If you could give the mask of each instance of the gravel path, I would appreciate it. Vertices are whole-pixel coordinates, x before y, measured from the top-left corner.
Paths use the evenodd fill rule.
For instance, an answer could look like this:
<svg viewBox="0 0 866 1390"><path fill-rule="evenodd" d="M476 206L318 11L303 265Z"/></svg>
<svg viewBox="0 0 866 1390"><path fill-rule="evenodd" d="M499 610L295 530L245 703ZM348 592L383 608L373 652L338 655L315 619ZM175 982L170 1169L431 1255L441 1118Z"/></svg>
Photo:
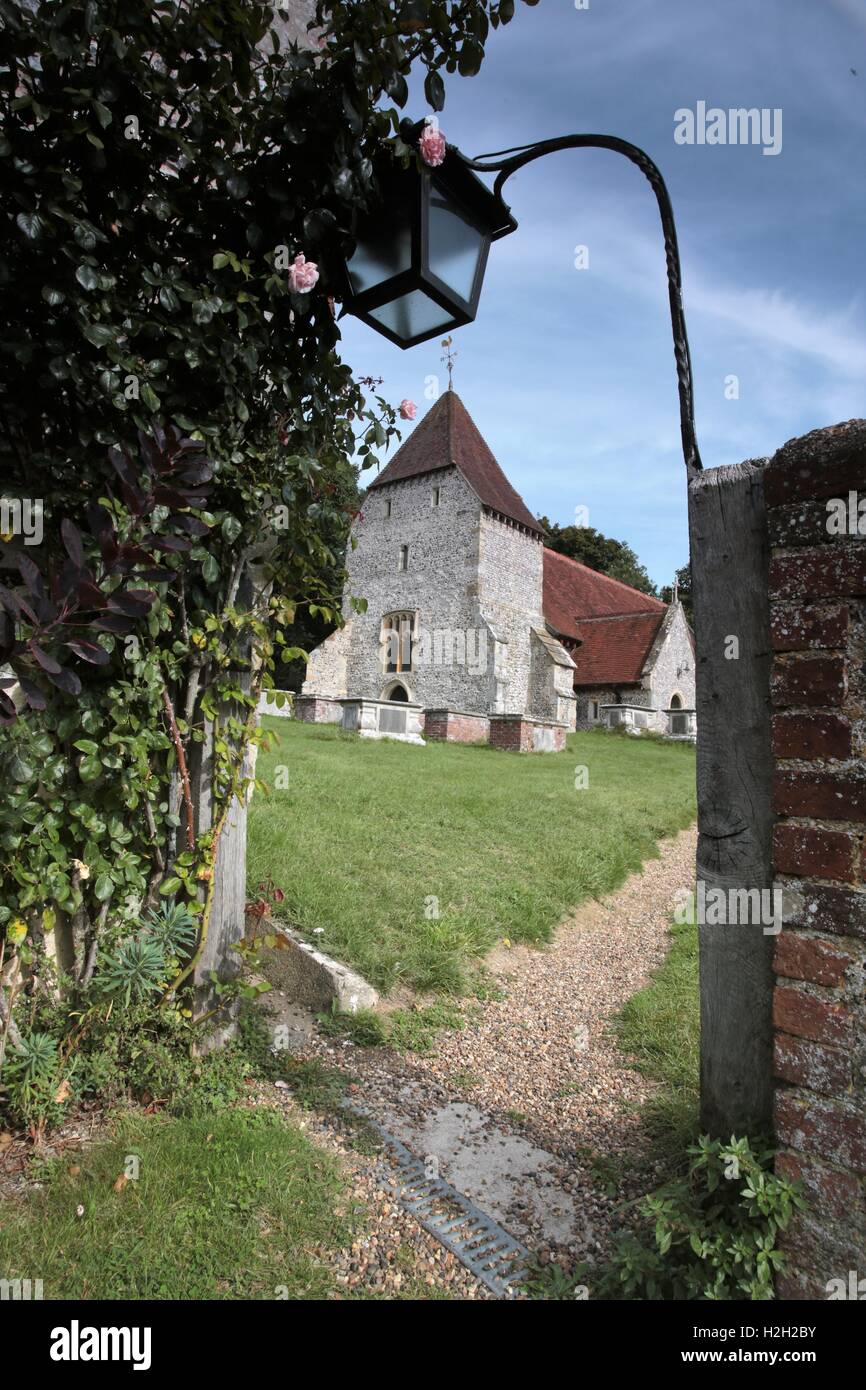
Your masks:
<svg viewBox="0 0 866 1390"><path fill-rule="evenodd" d="M623 1202L652 1188L656 1177L646 1158L646 1138L638 1111L648 1092L648 1082L628 1066L609 1033L612 1018L664 958L674 891L693 881L697 831L691 829L660 845L660 856L604 900L586 902L564 919L547 948L501 945L485 962L501 996L468 1007L463 1029L441 1033L431 1054L397 1053L387 1047L363 1048L322 1035L293 1008L274 991L265 998L285 1016L299 1042L295 1056L320 1059L352 1074L351 1100L378 1118L418 1155L437 1162L440 1174L508 1228L542 1263L554 1259L565 1264L609 1250L611 1237L624 1223ZM284 1083L259 1083L248 1103L279 1103L315 1144L339 1157L347 1180L347 1200L365 1208L357 1238L337 1255L322 1251L346 1297L489 1299L490 1292L378 1185L378 1158L358 1148L351 1127L340 1116L302 1109ZM9 1195L27 1185L25 1146L16 1143L0 1151L0 1190ZM91 1137L84 1114L77 1125L56 1135L54 1149L79 1147Z"/></svg>
<svg viewBox="0 0 866 1390"><path fill-rule="evenodd" d="M623 1224L622 1202L651 1188L656 1177L646 1158L646 1136L638 1112L650 1085L627 1064L610 1034L611 1020L625 1001L644 985L665 954L674 892L693 880L697 831L693 828L660 845L660 855L609 897L583 904L563 920L552 943L543 949L502 945L486 961L502 995L471 1007L464 1029L442 1033L431 1054L396 1053L388 1048L363 1048L315 1034L304 1051L353 1073L352 1099L380 1119L418 1154L437 1158L440 1173L523 1240L539 1258L569 1261L607 1251L612 1236ZM433 1242L416 1225L414 1242L426 1250ZM375 1224L381 1232L382 1202L374 1203ZM465 1277L451 1296L467 1297ZM372 1161L362 1159L356 1170L362 1174Z"/></svg>

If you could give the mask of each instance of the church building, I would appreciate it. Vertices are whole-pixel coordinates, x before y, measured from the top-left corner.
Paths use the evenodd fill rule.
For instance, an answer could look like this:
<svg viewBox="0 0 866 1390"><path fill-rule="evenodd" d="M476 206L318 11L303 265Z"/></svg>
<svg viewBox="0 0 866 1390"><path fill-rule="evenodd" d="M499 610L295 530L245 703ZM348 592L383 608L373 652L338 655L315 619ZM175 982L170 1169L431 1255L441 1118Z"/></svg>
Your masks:
<svg viewBox="0 0 866 1390"><path fill-rule="evenodd" d="M458 396L450 389L437 400L368 489L352 531L342 627L311 653L295 712L300 720L335 722L370 737L483 741L521 751L560 750L570 729L619 724L678 737L694 736L694 651L691 633L679 601L669 605L546 548L541 524L509 482Z"/></svg>

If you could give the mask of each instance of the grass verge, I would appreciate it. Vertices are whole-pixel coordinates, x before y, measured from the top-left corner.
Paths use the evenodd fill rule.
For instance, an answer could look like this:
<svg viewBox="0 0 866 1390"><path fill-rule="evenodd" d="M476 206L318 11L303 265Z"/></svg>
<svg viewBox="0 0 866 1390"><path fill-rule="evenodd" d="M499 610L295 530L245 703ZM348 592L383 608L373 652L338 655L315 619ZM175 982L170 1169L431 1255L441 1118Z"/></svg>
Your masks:
<svg viewBox="0 0 866 1390"><path fill-rule="evenodd" d="M698 933L694 924L672 924L670 950L647 986L632 997L621 1010L615 1026L619 1047L632 1058L635 1067L661 1087L644 1105L643 1116L660 1156L671 1164L683 1162L686 1148L698 1134L700 1014L698 976Z"/></svg>
<svg viewBox="0 0 866 1390"><path fill-rule="evenodd" d="M174 1300L321 1299L331 1292L332 1278L319 1253L341 1248L350 1237L350 1218L342 1209L343 1188L337 1164L271 1109L257 1108L177 1116L121 1115L109 1136L70 1160L56 1160L47 1166L44 1189L6 1205L0 1235L0 1266L5 1278L43 1278L45 1299Z"/></svg>
<svg viewBox="0 0 866 1390"><path fill-rule="evenodd" d="M598 731L571 735L565 753L517 755L487 747L432 743L424 747L343 735L339 729L265 718L281 742L259 758L258 773L273 790L254 797L250 809L248 859L251 890L270 876L287 895L279 911L328 953L354 966L383 993L402 982L420 993L461 993L470 987L476 965L501 937L524 942L546 942L564 911L586 897L611 892L657 851L657 841L689 825L695 814L694 749L688 744L616 737ZM577 768L587 769L588 785L578 790Z"/></svg>

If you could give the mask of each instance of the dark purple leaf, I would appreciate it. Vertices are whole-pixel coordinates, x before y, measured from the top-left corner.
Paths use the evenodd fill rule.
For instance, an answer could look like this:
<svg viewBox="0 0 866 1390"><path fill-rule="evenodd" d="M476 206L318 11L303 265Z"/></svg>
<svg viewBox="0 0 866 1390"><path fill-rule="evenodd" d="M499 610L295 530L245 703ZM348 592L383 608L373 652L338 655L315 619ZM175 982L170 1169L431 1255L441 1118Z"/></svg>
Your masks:
<svg viewBox="0 0 866 1390"><path fill-rule="evenodd" d="M149 551L134 543L128 542L120 546L118 554L118 561L128 568L138 564L148 564L153 558Z"/></svg>
<svg viewBox="0 0 866 1390"><path fill-rule="evenodd" d="M129 591L112 594L108 600L108 607L111 611L131 617L143 617L148 614L156 595L148 591Z"/></svg>
<svg viewBox="0 0 866 1390"><path fill-rule="evenodd" d="M117 554L118 548L113 530L101 533L98 537L100 551L104 565L109 567L113 564Z"/></svg>
<svg viewBox="0 0 866 1390"><path fill-rule="evenodd" d="M0 604L14 617L20 617L22 609L21 603L18 597L15 593L4 586L0 584Z"/></svg>
<svg viewBox="0 0 866 1390"><path fill-rule="evenodd" d="M169 487L163 484L156 484L153 495L156 503L162 504L171 507L176 507L185 505L183 491L174 487Z"/></svg>
<svg viewBox="0 0 866 1390"><path fill-rule="evenodd" d="M107 613L92 622L90 626L93 630L109 632L118 635L125 635L133 631L135 624L130 618L115 613Z"/></svg>
<svg viewBox="0 0 866 1390"><path fill-rule="evenodd" d="M210 531L210 527L198 518L187 515L173 515L168 518L169 523L178 527L193 536L200 537L207 535Z"/></svg>
<svg viewBox="0 0 866 1390"><path fill-rule="evenodd" d="M139 429L137 433L140 452L146 464L154 472L158 467L162 451L153 438Z"/></svg>
<svg viewBox="0 0 866 1390"><path fill-rule="evenodd" d="M80 694L82 687L80 679L73 671L66 669L59 669L58 673L48 673L49 679L56 687L66 693L74 696Z"/></svg>
<svg viewBox="0 0 866 1390"><path fill-rule="evenodd" d="M136 515L143 515L146 505L144 494L136 487L128 485L124 482L120 483L120 492L124 501L131 511Z"/></svg>
<svg viewBox="0 0 866 1390"><path fill-rule="evenodd" d="M135 485L135 475L129 455L115 446L108 450L109 461L120 479L130 487Z"/></svg>
<svg viewBox="0 0 866 1390"><path fill-rule="evenodd" d="M191 541L184 537L175 536L148 537L149 543L154 550L174 553L190 551L193 547Z"/></svg>
<svg viewBox="0 0 866 1390"><path fill-rule="evenodd" d="M62 669L58 662L41 648L38 644L31 640L28 644L28 648L34 658L41 667L48 673L52 675L57 674Z"/></svg>
<svg viewBox="0 0 866 1390"><path fill-rule="evenodd" d="M82 540L79 530L70 519L64 518L61 523L61 536L66 549L72 563L77 569L83 569L85 561Z"/></svg>
<svg viewBox="0 0 866 1390"><path fill-rule="evenodd" d="M47 706L46 697L39 687L27 678L21 677L20 682L20 686L30 708L37 710L44 710Z"/></svg>
<svg viewBox="0 0 866 1390"><path fill-rule="evenodd" d="M59 615L57 605L46 596L37 598L34 602L34 606L39 622L42 626L46 626L56 621Z"/></svg>
<svg viewBox="0 0 866 1390"><path fill-rule="evenodd" d="M30 593L35 597L41 595L44 591L42 575L30 557L20 552L17 558L19 570Z"/></svg>
<svg viewBox="0 0 866 1390"><path fill-rule="evenodd" d="M70 640L64 644L82 659L92 664L101 666L109 663L110 659L109 653L103 648L97 644L76 640Z"/></svg>
<svg viewBox="0 0 866 1390"><path fill-rule="evenodd" d="M154 567L138 571L136 578L143 579L154 582L163 582L174 578L174 571L164 567Z"/></svg>
<svg viewBox="0 0 866 1390"><path fill-rule="evenodd" d="M86 608L94 608L101 609L106 606L106 597L99 587L88 580L83 580L78 587L78 597L79 605Z"/></svg>
<svg viewBox="0 0 866 1390"><path fill-rule="evenodd" d="M91 501L88 505L87 510L88 520L92 534L99 539L104 535L113 533L114 528L111 517L107 510L96 502Z"/></svg>
<svg viewBox="0 0 866 1390"><path fill-rule="evenodd" d="M179 475L179 481L195 486L211 481L213 477L213 469L208 461L204 460L185 467Z"/></svg>
<svg viewBox="0 0 866 1390"><path fill-rule="evenodd" d="M0 723L7 724L13 723L17 718L17 711L15 706L11 699L4 693L0 692Z"/></svg>

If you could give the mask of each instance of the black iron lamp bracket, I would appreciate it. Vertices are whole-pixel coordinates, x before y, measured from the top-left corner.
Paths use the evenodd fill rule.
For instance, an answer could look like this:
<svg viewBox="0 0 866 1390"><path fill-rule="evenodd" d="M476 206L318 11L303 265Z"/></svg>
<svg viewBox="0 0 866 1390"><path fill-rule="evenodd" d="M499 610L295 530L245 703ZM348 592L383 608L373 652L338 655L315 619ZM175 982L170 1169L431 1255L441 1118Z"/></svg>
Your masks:
<svg viewBox="0 0 866 1390"><path fill-rule="evenodd" d="M694 422L694 398L692 368L683 307L681 266L672 203L662 175L654 161L640 148L618 137L595 134L574 134L538 142L528 146L495 152L472 159L462 156L469 167L479 173L497 173L493 193L501 198L501 191L508 178L521 168L547 154L575 148L596 148L607 149L623 155L639 168L652 186L658 205L663 231L671 318L679 397L682 444L688 475L702 469Z"/></svg>

